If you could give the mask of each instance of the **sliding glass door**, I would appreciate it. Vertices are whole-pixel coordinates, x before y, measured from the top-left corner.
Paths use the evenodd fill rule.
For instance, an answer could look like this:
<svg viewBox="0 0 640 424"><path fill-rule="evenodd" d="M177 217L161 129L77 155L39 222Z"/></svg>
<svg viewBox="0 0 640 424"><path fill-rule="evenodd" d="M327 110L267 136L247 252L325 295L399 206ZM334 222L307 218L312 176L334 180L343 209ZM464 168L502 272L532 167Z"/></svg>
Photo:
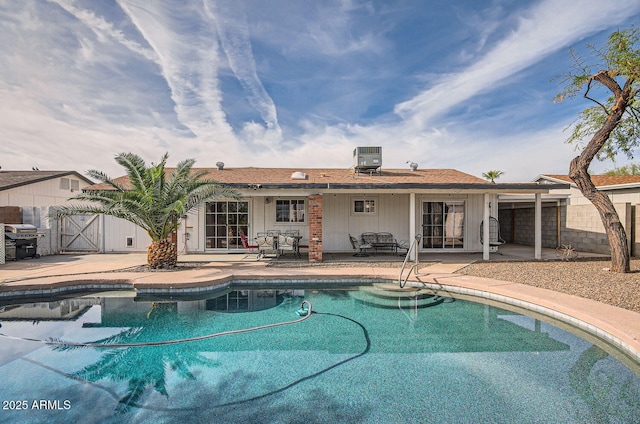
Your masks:
<svg viewBox="0 0 640 424"><path fill-rule="evenodd" d="M422 202L422 247L426 249L459 248L464 248L464 218L465 210L463 201L449 201L445 202Z"/></svg>
<svg viewBox="0 0 640 424"><path fill-rule="evenodd" d="M206 204L205 245L206 249L217 249L232 250L243 249L242 242L240 236L241 232L248 235L249 213L249 201L218 201L212 202Z"/></svg>

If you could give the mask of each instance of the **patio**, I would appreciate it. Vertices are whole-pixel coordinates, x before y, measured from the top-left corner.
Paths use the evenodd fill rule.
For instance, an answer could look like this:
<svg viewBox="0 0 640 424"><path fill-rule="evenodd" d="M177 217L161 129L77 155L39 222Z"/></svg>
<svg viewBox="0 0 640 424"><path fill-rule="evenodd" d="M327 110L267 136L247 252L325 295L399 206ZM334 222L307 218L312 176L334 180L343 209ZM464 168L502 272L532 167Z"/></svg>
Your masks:
<svg viewBox="0 0 640 424"><path fill-rule="evenodd" d="M353 256L353 253L325 253L323 255L323 262L328 264L335 263L390 263L397 262L399 266L404 260L405 256L388 253L369 254L369 256ZM434 262L450 264L468 264L482 260L483 252L446 252L430 253L420 252L419 257L419 262ZM534 246L529 246L509 243L500 246L498 253L491 253L489 261L519 261L536 262L532 258L534 254ZM238 255L189 254L180 256L178 261L192 261L209 260L235 261L233 257ZM287 263L292 262L303 263L307 262L306 252L302 252L302 258L296 258L292 255L284 255L277 259L269 257L261 259L261 262L268 262ZM556 250L551 248L542 248L542 261L561 259ZM606 255L584 252L578 252L578 258L606 258ZM243 261L251 260L250 256Z"/></svg>

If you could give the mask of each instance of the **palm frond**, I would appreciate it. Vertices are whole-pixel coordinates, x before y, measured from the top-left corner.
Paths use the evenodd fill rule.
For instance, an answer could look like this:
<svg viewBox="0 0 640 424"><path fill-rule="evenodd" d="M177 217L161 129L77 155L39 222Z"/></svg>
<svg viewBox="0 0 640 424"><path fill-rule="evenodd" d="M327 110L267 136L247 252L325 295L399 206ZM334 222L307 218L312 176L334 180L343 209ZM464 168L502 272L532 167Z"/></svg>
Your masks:
<svg viewBox="0 0 640 424"><path fill-rule="evenodd" d="M52 211L52 217L57 218L67 215L82 214L104 214L127 220L147 231L153 242L163 240L177 227L181 219L192 210L205 202L220 199L240 199L237 191L206 178L207 171L193 169L195 159L182 160L170 175L166 175L167 152L162 157L159 163L147 166L144 160L133 153L121 153L115 156L115 161L125 168L131 187L125 187L104 173L95 170L89 171L89 175L98 180L109 185L114 190L88 190L73 198L74 201L81 202Z"/></svg>

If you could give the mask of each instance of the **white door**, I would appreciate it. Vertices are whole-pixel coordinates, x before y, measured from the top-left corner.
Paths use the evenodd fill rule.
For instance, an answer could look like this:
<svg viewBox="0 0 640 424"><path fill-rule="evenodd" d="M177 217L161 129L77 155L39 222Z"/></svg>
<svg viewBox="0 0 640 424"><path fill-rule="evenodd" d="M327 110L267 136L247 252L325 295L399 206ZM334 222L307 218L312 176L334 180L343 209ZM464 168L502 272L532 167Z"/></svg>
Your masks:
<svg viewBox="0 0 640 424"><path fill-rule="evenodd" d="M101 232L99 215L95 214L79 214L75 215L64 216L60 221L60 241L61 251L66 252L100 252L100 246Z"/></svg>

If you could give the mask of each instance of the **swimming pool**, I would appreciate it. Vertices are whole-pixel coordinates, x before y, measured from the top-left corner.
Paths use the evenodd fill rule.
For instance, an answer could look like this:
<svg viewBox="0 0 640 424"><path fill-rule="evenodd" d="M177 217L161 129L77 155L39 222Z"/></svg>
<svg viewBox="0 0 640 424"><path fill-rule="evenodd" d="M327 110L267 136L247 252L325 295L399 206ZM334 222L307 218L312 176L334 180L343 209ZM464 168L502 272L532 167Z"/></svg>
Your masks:
<svg viewBox="0 0 640 424"><path fill-rule="evenodd" d="M122 292L4 306L0 313L1 333L15 338L0 341L1 402L0 422L79 422L150 422L301 423L460 422L529 423L638 422L640 399L640 377L600 347L545 322L485 304L432 296L420 290L404 295L373 285L335 288L301 287L233 287L205 298L150 298ZM189 342L139 347L116 347L120 344L151 343L197 337L284 322L292 324ZM22 337L45 340L110 344L109 348L52 345L15 339ZM311 303L313 313L306 316L300 307L303 299Z"/></svg>

